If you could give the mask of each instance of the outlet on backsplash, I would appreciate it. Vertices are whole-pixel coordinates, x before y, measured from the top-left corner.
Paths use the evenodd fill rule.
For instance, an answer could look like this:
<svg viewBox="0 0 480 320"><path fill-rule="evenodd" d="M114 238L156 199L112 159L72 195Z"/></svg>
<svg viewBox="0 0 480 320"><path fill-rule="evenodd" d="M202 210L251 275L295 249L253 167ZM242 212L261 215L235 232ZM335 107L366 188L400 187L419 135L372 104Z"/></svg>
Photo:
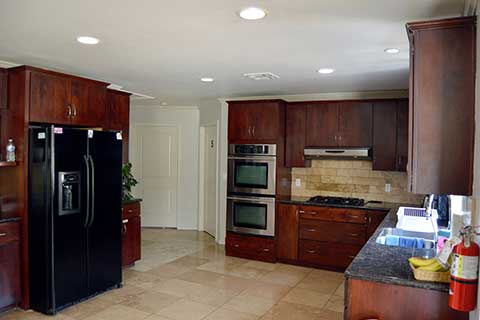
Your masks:
<svg viewBox="0 0 480 320"><path fill-rule="evenodd" d="M367 201L375 200L379 201L403 203L416 204L420 204L424 196L410 193L407 190L407 174L403 172L372 171L372 162L364 160L329 160L312 160L312 166L308 168L292 168L292 196L298 196L311 197L315 195L364 198ZM297 179L301 179L301 186L297 186ZM387 191L387 185L390 185L389 191Z"/></svg>

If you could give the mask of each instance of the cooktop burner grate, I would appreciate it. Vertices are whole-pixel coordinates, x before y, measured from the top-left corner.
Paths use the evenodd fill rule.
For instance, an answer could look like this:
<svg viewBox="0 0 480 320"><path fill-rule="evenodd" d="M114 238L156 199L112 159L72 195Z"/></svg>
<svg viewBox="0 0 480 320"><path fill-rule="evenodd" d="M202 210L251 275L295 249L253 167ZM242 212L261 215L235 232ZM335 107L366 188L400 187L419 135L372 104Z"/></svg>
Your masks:
<svg viewBox="0 0 480 320"><path fill-rule="evenodd" d="M339 205L358 206L363 206L366 204L365 203L364 199L354 198L338 197L334 197L316 196L309 199L308 202L314 203L327 204Z"/></svg>

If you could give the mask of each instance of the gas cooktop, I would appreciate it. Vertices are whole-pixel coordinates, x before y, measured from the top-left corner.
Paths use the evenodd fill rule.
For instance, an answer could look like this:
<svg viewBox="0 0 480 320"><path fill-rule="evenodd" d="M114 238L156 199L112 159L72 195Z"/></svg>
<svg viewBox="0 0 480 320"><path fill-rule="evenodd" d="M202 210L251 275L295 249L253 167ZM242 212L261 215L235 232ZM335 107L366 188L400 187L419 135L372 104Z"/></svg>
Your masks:
<svg viewBox="0 0 480 320"><path fill-rule="evenodd" d="M366 205L364 199L355 198L333 197L316 196L311 198L306 202L324 204L340 205L351 206L362 206Z"/></svg>

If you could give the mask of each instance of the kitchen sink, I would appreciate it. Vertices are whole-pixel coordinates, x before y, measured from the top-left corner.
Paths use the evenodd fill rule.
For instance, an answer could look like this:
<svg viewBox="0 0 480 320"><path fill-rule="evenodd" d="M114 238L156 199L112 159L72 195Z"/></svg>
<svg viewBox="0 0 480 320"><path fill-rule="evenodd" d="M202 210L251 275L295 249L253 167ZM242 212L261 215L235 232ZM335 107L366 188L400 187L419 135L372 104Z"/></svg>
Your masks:
<svg viewBox="0 0 480 320"><path fill-rule="evenodd" d="M377 243L385 245L394 246L408 247L420 249L432 249L436 248L435 234L431 232L424 232L408 231L396 228L383 228L380 233L376 240ZM418 247L417 244L423 244L423 247Z"/></svg>

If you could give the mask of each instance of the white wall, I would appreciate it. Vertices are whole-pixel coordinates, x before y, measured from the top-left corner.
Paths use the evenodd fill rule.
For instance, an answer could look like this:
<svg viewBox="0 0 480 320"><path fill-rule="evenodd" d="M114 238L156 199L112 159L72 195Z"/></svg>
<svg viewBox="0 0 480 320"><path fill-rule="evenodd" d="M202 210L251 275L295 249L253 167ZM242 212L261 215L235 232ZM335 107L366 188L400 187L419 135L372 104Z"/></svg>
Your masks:
<svg viewBox="0 0 480 320"><path fill-rule="evenodd" d="M200 126L203 126L215 124L216 122L220 120L221 114L221 103L216 99L214 100L204 100L199 103L200 117Z"/></svg>
<svg viewBox="0 0 480 320"><path fill-rule="evenodd" d="M199 123L200 115L197 107L171 107L149 106L132 106L130 116L130 159L132 159L136 149L135 142L135 125L139 124L172 125L177 125L179 128L179 135L178 140L179 148L179 152L178 156L179 160L178 167L179 168L177 208L177 219L178 229L190 229L194 230L198 229L198 208L199 146Z"/></svg>

